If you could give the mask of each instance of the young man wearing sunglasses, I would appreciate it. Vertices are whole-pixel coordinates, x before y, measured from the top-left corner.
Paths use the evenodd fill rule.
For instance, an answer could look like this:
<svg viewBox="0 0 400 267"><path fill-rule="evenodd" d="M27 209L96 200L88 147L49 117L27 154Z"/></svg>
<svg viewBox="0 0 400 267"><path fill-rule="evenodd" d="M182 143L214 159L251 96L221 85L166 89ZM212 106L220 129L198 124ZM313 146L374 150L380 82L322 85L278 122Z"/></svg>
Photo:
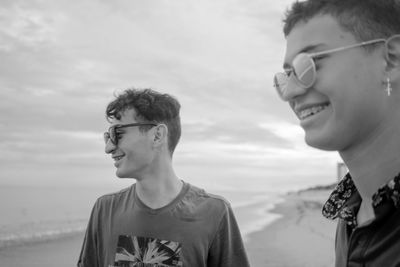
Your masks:
<svg viewBox="0 0 400 267"><path fill-rule="evenodd" d="M231 267L245 267L249 266L242 240L235 218L229 203L222 198L208 193L179 179L172 168L172 156L181 134L180 117L179 113L180 105L176 99L169 95L159 93L150 89L143 90L127 89L107 106L106 114L111 126L104 136L106 153L112 156L118 178L135 178L137 183L119 192L100 197L95 204L91 215L78 264L79 267L150 266Z"/></svg>
<svg viewBox="0 0 400 267"><path fill-rule="evenodd" d="M285 72L274 75L274 84L281 99L289 103L305 132L305 141L309 146L328 151L338 151L349 170L348 174L341 180L323 208L323 215L330 219L338 218L338 225L336 235L336 266L400 266L400 13L400 0L308 0L300 2L295 2L287 12L284 22L284 32L287 43L283 67Z"/></svg>

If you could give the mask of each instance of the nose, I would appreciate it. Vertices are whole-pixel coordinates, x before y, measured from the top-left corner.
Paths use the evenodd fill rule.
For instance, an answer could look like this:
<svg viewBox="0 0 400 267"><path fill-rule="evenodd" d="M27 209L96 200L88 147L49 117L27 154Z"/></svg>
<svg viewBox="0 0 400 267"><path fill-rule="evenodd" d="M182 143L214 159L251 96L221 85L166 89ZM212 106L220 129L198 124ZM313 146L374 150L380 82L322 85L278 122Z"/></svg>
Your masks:
<svg viewBox="0 0 400 267"><path fill-rule="evenodd" d="M113 150L114 152L117 146L112 143L110 139L109 138L105 144L105 153L109 154L112 153L113 153Z"/></svg>
<svg viewBox="0 0 400 267"><path fill-rule="evenodd" d="M286 87L282 90L281 94L281 98L285 101L290 101L297 97L306 93L308 89L303 86L300 85L293 76L291 76Z"/></svg>

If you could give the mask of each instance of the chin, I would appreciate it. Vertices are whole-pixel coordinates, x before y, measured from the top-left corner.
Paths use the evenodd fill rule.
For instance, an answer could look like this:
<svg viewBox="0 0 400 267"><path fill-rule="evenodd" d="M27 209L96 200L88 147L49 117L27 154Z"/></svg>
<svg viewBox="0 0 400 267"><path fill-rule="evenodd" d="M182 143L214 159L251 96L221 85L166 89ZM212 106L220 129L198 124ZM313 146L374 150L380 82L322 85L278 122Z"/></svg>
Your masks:
<svg viewBox="0 0 400 267"><path fill-rule="evenodd" d="M124 172L120 170L117 170L116 172L116 176L120 178L129 178L127 174Z"/></svg>
<svg viewBox="0 0 400 267"><path fill-rule="evenodd" d="M306 133L305 137L305 141L308 146L318 149L328 151L338 151L339 149L334 139L332 136L328 137L319 135L308 134Z"/></svg>
<svg viewBox="0 0 400 267"><path fill-rule="evenodd" d="M128 172L120 170L117 169L116 174L117 177L121 179L134 179L138 180L138 176L132 173L133 172Z"/></svg>

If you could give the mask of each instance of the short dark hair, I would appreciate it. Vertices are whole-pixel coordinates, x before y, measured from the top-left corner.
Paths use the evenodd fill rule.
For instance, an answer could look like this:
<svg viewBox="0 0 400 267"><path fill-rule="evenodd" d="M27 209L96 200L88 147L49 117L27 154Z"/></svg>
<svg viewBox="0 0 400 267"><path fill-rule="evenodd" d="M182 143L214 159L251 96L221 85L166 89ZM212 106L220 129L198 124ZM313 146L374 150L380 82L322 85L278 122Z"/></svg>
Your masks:
<svg viewBox="0 0 400 267"><path fill-rule="evenodd" d="M181 136L180 109L180 105L177 99L168 94L163 94L151 89L139 89L132 88L124 90L122 94L116 95L116 99L109 103L106 109L106 117L108 121L115 119L120 120L122 113L129 109L134 109L137 115L136 120L140 122L164 123L168 129L168 146L171 157ZM139 130L145 131L150 128L146 126L141 126Z"/></svg>
<svg viewBox="0 0 400 267"><path fill-rule="evenodd" d="M358 41L364 41L381 38L385 39L395 34L400 33L400 0L311 0L301 1L296 0L286 12L284 21L284 33L286 37L298 22L306 22L317 15L323 15L327 14L336 18L340 26L345 30L353 34Z"/></svg>

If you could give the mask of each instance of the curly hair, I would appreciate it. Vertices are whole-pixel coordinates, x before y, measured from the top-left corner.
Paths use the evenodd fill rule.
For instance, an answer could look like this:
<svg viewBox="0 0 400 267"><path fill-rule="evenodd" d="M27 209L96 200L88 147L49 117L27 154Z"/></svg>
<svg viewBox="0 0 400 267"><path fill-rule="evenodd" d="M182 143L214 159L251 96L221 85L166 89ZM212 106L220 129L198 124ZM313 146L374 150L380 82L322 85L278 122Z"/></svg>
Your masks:
<svg viewBox="0 0 400 267"><path fill-rule="evenodd" d="M151 89L139 89L131 88L124 91L120 95L116 95L116 99L109 103L106 109L106 117L108 121L115 119L119 120L124 112L129 109L134 109L136 113L136 120L139 122L164 123L168 129L168 146L171 157L181 136L180 109L180 105L177 99L172 96L167 94L163 94ZM138 128L142 131L146 131L151 128L147 126L142 126Z"/></svg>
<svg viewBox="0 0 400 267"><path fill-rule="evenodd" d="M286 37L299 22L306 22L316 16L328 14L336 18L339 24L345 30L353 34L358 41L364 41L381 38L387 39L394 34L400 33L400 0L313 0L301 1L296 0L285 14L283 31Z"/></svg>

